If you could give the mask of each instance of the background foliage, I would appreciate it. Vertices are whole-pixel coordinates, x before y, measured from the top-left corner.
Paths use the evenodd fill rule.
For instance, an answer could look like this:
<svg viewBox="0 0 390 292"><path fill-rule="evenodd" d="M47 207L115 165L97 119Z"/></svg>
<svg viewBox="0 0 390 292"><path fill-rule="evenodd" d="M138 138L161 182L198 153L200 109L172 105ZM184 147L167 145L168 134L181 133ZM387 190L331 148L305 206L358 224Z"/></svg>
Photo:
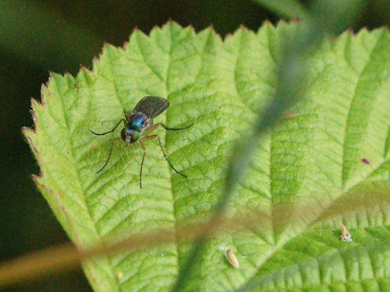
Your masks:
<svg viewBox="0 0 390 292"><path fill-rule="evenodd" d="M136 26L147 34L154 25L162 26L169 18L184 26L191 25L198 31L212 24L215 30L223 36L234 31L242 24L256 32L266 18L275 23L278 19L275 15L251 2L230 0L224 1L67 1L60 5L58 1L3 1L0 5L0 39L2 67L0 81L0 110L1 136L0 153L1 157L0 196L2 202L0 216L0 251L1 260L10 259L27 252L68 240L41 195L37 191L30 178L30 174L39 172L28 147L23 140L20 130L20 126L31 126L30 97L40 98L41 84L47 82L49 70L62 74L67 71L74 75L79 71L79 63L90 68L92 59L101 52L103 41L120 46L127 40L131 32ZM71 272L65 276L48 278L43 282L38 282L19 288L14 291L91 291L82 274ZM371 28L384 25L389 20L387 2L371 1L369 5L354 28L356 30L364 26Z"/></svg>

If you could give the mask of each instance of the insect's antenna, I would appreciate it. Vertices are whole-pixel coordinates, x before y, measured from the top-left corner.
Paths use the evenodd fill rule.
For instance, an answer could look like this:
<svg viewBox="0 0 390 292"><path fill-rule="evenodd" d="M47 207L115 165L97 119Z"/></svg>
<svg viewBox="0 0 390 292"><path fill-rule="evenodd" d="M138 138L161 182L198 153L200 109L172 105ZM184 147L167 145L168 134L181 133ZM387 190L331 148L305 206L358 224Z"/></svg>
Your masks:
<svg viewBox="0 0 390 292"><path fill-rule="evenodd" d="M174 130L172 131L181 130L187 129L193 126L195 124L192 124L186 127L180 128L172 128L168 127L164 124L161 122L160 124L162 125L164 129L169 130Z"/></svg>
<svg viewBox="0 0 390 292"><path fill-rule="evenodd" d="M97 133L91 130L89 131L95 135L104 135L114 132L118 126L119 126L122 121L126 124L126 121L123 117L122 120L121 118L117 124L116 124L112 130L102 133Z"/></svg>
<svg viewBox="0 0 390 292"><path fill-rule="evenodd" d="M110 152L108 158L103 166L100 170L96 172L96 174L100 173L107 165L112 155L113 148L114 144L114 142L121 139L122 138L117 138L113 140L111 144Z"/></svg>

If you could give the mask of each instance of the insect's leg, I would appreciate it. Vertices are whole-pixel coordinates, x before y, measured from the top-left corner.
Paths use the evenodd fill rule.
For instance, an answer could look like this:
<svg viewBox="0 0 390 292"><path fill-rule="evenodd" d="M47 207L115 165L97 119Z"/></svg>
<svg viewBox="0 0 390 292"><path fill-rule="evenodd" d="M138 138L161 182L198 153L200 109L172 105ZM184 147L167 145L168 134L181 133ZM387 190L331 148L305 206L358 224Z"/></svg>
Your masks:
<svg viewBox="0 0 390 292"><path fill-rule="evenodd" d="M158 127L161 125L167 130L183 130L191 127L195 124L192 124L186 127L182 128L170 128L166 126L166 125L161 122L155 124L154 125L147 129L142 133L142 137L143 137L152 132Z"/></svg>
<svg viewBox="0 0 390 292"><path fill-rule="evenodd" d="M141 140L141 139L137 141L140 146L143 150L144 152L143 157L141 162L140 173L140 187L142 190L142 178L143 164L145 159L146 153L146 149L143 144Z"/></svg>
<svg viewBox="0 0 390 292"><path fill-rule="evenodd" d="M158 139L160 147L163 153L164 157L167 161L173 170L177 173L185 177L187 177L186 175L182 173L175 169L175 168L171 162L170 162L166 153L163 147L159 136L157 135L158 134L150 136L141 138L139 141L145 141L150 140L156 138Z"/></svg>
<svg viewBox="0 0 390 292"><path fill-rule="evenodd" d="M171 130L175 131L178 130L182 130L187 129L193 126L195 124L192 124L186 127L180 128L172 128L168 127L164 124L161 122L157 124L161 124L163 128L167 130Z"/></svg>
<svg viewBox="0 0 390 292"><path fill-rule="evenodd" d="M111 157L113 149L114 143L116 141L121 139L122 138L117 138L113 140L111 144L110 152L107 160L103 166L100 170L96 172L96 174L100 173L107 165Z"/></svg>
<svg viewBox="0 0 390 292"><path fill-rule="evenodd" d="M160 126L160 123L158 123L151 126L151 127L147 129L142 132L142 136L140 137L143 137L152 132L158 127Z"/></svg>
<svg viewBox="0 0 390 292"><path fill-rule="evenodd" d="M123 121L126 126L126 122L125 118L122 118L114 127L112 130L102 133L97 133L91 130L90 130L93 134L98 135L106 135L106 134L114 132L118 126L119 126L122 121Z"/></svg>

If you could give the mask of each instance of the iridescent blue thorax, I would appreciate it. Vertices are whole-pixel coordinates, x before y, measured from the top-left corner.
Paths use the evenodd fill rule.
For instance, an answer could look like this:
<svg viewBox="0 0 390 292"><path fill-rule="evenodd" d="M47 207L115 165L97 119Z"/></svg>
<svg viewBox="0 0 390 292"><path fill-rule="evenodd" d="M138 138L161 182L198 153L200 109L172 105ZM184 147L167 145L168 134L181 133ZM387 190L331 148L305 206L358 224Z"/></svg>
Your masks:
<svg viewBox="0 0 390 292"><path fill-rule="evenodd" d="M140 112L130 116L128 121L126 125L126 128L134 130L140 132L146 127L145 123L147 119L147 117L145 114Z"/></svg>
<svg viewBox="0 0 390 292"><path fill-rule="evenodd" d="M139 113L132 113L128 118L128 120L124 129L122 129L121 135L123 140L125 141L127 145L137 142L141 136L142 132L146 129L153 125L153 121L149 118L143 113L141 112L137 112Z"/></svg>

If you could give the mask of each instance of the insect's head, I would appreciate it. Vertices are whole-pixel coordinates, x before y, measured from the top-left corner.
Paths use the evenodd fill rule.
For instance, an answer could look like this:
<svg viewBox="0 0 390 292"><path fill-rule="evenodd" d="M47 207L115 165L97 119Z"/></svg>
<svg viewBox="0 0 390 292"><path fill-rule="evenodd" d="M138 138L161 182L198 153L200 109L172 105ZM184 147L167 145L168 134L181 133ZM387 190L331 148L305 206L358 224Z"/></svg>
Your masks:
<svg viewBox="0 0 390 292"><path fill-rule="evenodd" d="M138 131L131 129L130 129L126 127L122 129L121 134L122 139L126 142L126 146L127 145L137 142L140 137L140 133Z"/></svg>

